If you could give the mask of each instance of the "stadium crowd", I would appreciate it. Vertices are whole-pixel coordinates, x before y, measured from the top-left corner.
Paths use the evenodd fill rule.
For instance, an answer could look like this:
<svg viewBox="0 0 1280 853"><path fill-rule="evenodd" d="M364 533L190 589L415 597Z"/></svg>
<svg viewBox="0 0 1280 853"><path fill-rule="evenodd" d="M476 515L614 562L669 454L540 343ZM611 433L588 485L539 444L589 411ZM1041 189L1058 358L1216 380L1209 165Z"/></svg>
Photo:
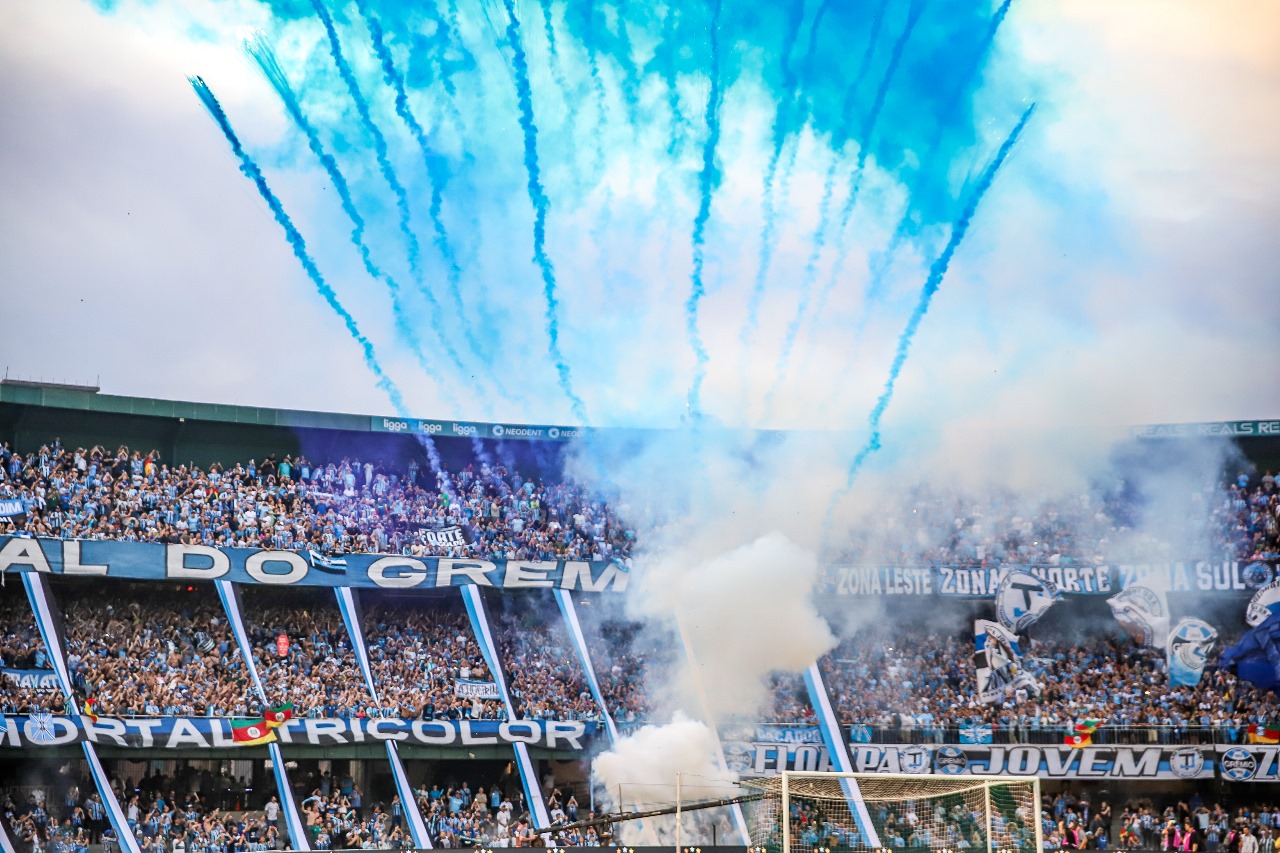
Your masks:
<svg viewBox="0 0 1280 853"><path fill-rule="evenodd" d="M0 714L22 714L61 709L61 703L55 691L39 689L38 685L23 684L17 672L10 678L9 671L48 673L52 672L43 641L38 632L28 604L19 589L6 588L0 596L0 670L7 671L0 679Z"/></svg>
<svg viewBox="0 0 1280 853"><path fill-rule="evenodd" d="M492 682L492 676L474 639L466 614L439 601L428 609L380 602L364 611L369 655L375 685L379 692L381 714L385 716L418 717L425 719L502 719L506 710L498 699L477 695L459 696L458 681L486 684Z"/></svg>
<svg viewBox="0 0 1280 853"><path fill-rule="evenodd" d="M97 714L159 716L224 716L248 714L251 707L247 670L216 597L197 596L163 585L133 583L114 588L105 596L102 589L69 584L60 588L89 595L65 595L63 605L68 669L80 708L85 700L94 699Z"/></svg>
<svg viewBox="0 0 1280 853"><path fill-rule="evenodd" d="M1042 851L1081 850L1188 851L1192 853L1271 853L1280 848L1280 803L1243 797L1210 803L1198 792L1165 801L1131 799L1117 815L1106 798L1092 803L1087 787L1044 796L1042 806ZM289 848L283 807L274 791L250 792L243 780L188 770L171 779L157 772L134 780L116 780L113 790L130 830L145 853L251 853ZM547 832L538 840L517 785L515 796L505 796L499 784L474 788L464 781L420 783L412 793L435 847L444 849L531 846L601 846L610 842L606 827ZM22 853L118 853L120 845L100 795L86 781L66 779L63 785L0 791L4 828ZM324 772L305 796L299 795L299 812L312 849L411 849L412 844L404 808L398 796L372 802L350 776ZM986 849L985 827L978 814L957 803L929 808L921 801L874 805L870 814L886 849ZM857 830L811 804L792 803L792 840L801 848L852 847L861 841ZM991 826L993 848L1027 850L1034 848L1032 816L1021 806L1011 812L997 811ZM596 817L580 805L573 792L551 787L545 793L552 827Z"/></svg>
<svg viewBox="0 0 1280 853"><path fill-rule="evenodd" d="M163 463L154 451L65 448L56 440L27 455L0 446L0 498L19 497L31 504L27 514L0 520L0 531L31 535L234 544L318 550L330 554L359 551L543 558L628 556L633 538L607 504L566 483L536 481L488 460L453 473L429 474L412 462L398 471L358 458L314 463L303 457L201 468ZM1043 692L1016 691L1000 704L975 702L971 636L899 628L856 635L823 661L842 722L885 729L913 738L939 739L944 728L977 722L1030 737L1093 715L1113 725L1216 726L1235 741L1248 723L1280 720L1280 704L1211 667L1196 688L1167 688L1155 657L1115 634L1035 646L1031 660ZM296 715L499 719L507 713L487 686L492 679L465 618L456 607L398 608L384 602L365 614L366 636L379 701L370 696L337 608L318 589L267 602L251 589L243 605L254 657L271 705L293 702ZM79 703L93 697L98 714L244 716L262 710L217 599L150 584L75 595L63 585L68 664ZM983 565L1093 561L1125 527L1124 512L1099 497L1042 505L1031 512L1009 496L992 495L982 504L924 485L911 494L912 513L887 515L899 551L886 553L878 536L875 552L895 562ZM526 618L510 608L499 611L493 625L517 717L592 719L600 713L555 614ZM1204 488L1205 524L1244 561L1280 558L1280 493L1271 472ZM653 712L645 677L657 650L638 647L638 626L610 622L588 632L602 690L620 723L643 721ZM9 670L44 669L50 664L21 595L0 597L0 665ZM797 679L776 676L766 722L810 722L813 714ZM38 691L5 678L0 686L0 712L55 710L64 705L54 691ZM457 524L473 532L473 544L443 548L426 543L425 530ZM281 656L275 638L283 632L292 644Z"/></svg>
<svg viewBox="0 0 1280 853"><path fill-rule="evenodd" d="M1249 723L1270 724L1280 718L1280 700L1210 665L1196 687L1170 687L1163 671L1163 659L1118 630L1078 640L1033 643L1026 662L1041 688L1038 696L1025 687L988 706L976 701L971 634L900 625L871 627L845 640L821 662L841 724L876 728L886 740L954 741L958 725L988 724L1011 740L1051 743L1063 727L1083 718L1102 719L1106 728L1158 725L1175 744L1185 731L1213 727L1219 739L1239 743ZM248 590L243 606L256 666L272 706L292 702L296 717L394 717L433 719L504 719L506 714L466 616L457 605L404 606L378 601L364 613L365 634L378 701L370 697L339 612L324 590L290 591L293 602L258 600L259 590ZM112 716L247 716L263 711L220 605L211 590L186 591L161 585L129 583L93 597L63 596L68 662L78 706L93 697L97 713ZM568 638L554 613L496 611L492 625L518 718L593 720L601 716ZM636 649L637 626L614 622L593 636L594 665L607 701L620 724L649 720L652 698L645 680L650 651ZM11 595L0 601L4 628L0 659L6 668L48 667L24 601ZM759 722L804 725L815 720L804 686L796 676L774 674L769 682L773 700ZM37 690L6 678L0 685L0 712L59 711L65 706L57 690ZM288 637L287 654L280 656L276 637ZM82 587L69 582L58 591Z"/></svg>
<svg viewBox="0 0 1280 853"><path fill-rule="evenodd" d="M175 780L166 780L158 774L114 789L127 825L143 853L251 853L289 848L282 806L276 794L264 794L251 804L238 799L245 793L243 782L232 809L225 809L214 798ZM118 853L123 848L97 791L85 794L77 783L68 787L58 802L47 801L44 789L34 788L19 802L7 791L2 797L8 835L27 853L89 853L90 849ZM312 849L409 849L413 846L402 824L398 801L389 810L380 803L363 810L359 787L336 788L322 796L318 790L300 804Z"/></svg>
<svg viewBox="0 0 1280 853"><path fill-rule="evenodd" d="M896 628L892 633L881 627L861 632L821 660L822 669L842 723L886 730L888 739L937 741L954 740L956 726L985 723L1017 740L1053 742L1065 728L1082 719L1102 719L1106 727L1163 726L1162 737L1178 740L1189 728L1214 728L1227 742L1241 742L1249 723L1268 724L1280 717L1280 703L1274 693L1258 690L1211 665L1196 687L1170 686L1163 670L1163 655L1138 645L1118 631L1075 641L1048 641L1033 645L1025 662L1041 687L1038 695L1029 687L1018 688L996 703L982 705L974 695L973 635L935 633L926 629ZM1109 735L1105 728L1096 736L1101 742Z"/></svg>
<svg viewBox="0 0 1280 853"><path fill-rule="evenodd" d="M58 538L105 538L316 550L323 553L372 552L417 555L606 560L630 556L635 537L607 502L575 485L530 478L486 457L457 471L426 472L415 460L400 469L357 456L316 463L302 456L202 467L164 463L157 452L103 447L67 449L57 439L26 455L0 443L0 498L22 498L30 508L25 515L0 520L0 531ZM989 491L980 499L925 483L904 493L901 513L886 513L880 529L857 534L844 557L905 565L983 566L1102 562L1126 558L1118 549L1138 549L1149 559L1179 559L1164 543L1133 536L1129 511L1120 497L1086 494L1031 506L1013 495ZM1280 561L1280 492L1269 470L1259 477L1242 473L1224 484L1207 483L1199 496L1194 522L1241 561ZM439 546L429 542L429 530L458 525L470 531L472 541L464 546Z"/></svg>
<svg viewBox="0 0 1280 853"><path fill-rule="evenodd" d="M532 608L523 611L511 606L495 614L494 631L514 710L518 718L587 720L600 718L600 710L589 690L579 656L573 649L557 614Z"/></svg>
<svg viewBox="0 0 1280 853"><path fill-rule="evenodd" d="M936 564L955 567L997 567L1007 565L1091 565L1121 562L1153 562L1183 560L1187 554L1175 551L1168 541L1143 529L1132 495L1083 492L1057 501L1034 502L1015 494L993 489L977 495L947 488L947 484L926 482L884 499L894 508L879 515L878 524L855 531L839 562L911 566ZM1260 476L1241 473L1223 483L1208 482L1176 510L1187 514L1176 523L1196 533L1194 540L1211 543L1206 553L1225 554L1240 562L1280 561L1280 491L1270 470ZM1167 532L1168 517L1159 526Z"/></svg>
<svg viewBox="0 0 1280 853"><path fill-rule="evenodd" d="M371 552L426 556L502 557L529 560L627 558L634 538L604 501L571 484L531 479L492 461L475 462L457 471L424 472L415 460L400 469L354 457L320 463L293 456L204 468L162 462L157 451L146 452L120 447L114 453L102 447L67 449L57 439L24 456L0 444L0 498L21 498L29 508L24 515L0 520L0 533L18 532L41 537L173 542L318 551L325 554ZM455 526L469 530L470 543L460 547L434 545L428 532Z"/></svg>
<svg viewBox="0 0 1280 853"><path fill-rule="evenodd" d="M1199 792L1192 792L1188 798L1160 807L1149 799L1130 801L1114 822L1114 847L1126 850L1197 850L1209 853L1272 853L1280 848L1280 804L1256 801L1231 807L1220 801L1209 805ZM1054 817L1060 822L1079 818L1080 824L1087 821L1087 803L1082 815L1071 805L1064 806L1056 800L1052 805Z"/></svg>
<svg viewBox="0 0 1280 853"><path fill-rule="evenodd" d="M302 717L340 717L369 716L377 711L358 664L343 621L331 592L325 589L286 590L255 588L244 591L242 606L256 668L270 706L292 704L296 715ZM277 637L286 636L287 646L277 646Z"/></svg>

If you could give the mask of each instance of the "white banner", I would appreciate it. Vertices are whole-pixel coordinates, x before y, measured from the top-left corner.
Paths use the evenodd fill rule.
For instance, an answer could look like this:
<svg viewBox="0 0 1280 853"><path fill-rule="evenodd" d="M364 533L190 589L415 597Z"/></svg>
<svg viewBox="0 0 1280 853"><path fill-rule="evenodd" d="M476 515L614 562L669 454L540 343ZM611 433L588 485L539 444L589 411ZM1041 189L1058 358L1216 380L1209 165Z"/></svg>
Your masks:
<svg viewBox="0 0 1280 853"><path fill-rule="evenodd" d="M496 683L492 682L473 681L458 679L455 683L455 695L462 698L478 698L484 700L491 700L500 701L501 697Z"/></svg>

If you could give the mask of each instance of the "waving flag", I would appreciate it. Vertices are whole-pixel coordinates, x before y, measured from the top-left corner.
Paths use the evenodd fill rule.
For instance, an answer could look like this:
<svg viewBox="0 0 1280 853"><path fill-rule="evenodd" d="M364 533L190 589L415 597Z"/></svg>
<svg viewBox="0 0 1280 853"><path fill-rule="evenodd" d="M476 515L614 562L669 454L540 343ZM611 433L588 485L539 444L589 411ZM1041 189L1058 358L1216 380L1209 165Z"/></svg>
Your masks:
<svg viewBox="0 0 1280 853"><path fill-rule="evenodd" d="M1117 621L1138 643L1163 649L1166 645L1169 627L1169 612L1166 594L1163 590L1157 591L1145 586L1131 586L1107 600Z"/></svg>
<svg viewBox="0 0 1280 853"><path fill-rule="evenodd" d="M95 710L96 700L95 698L89 697L83 704L82 713L95 723L98 721L99 717Z"/></svg>
<svg viewBox="0 0 1280 853"><path fill-rule="evenodd" d="M1276 744L1280 743L1280 724L1274 723L1264 725L1252 724L1248 725L1248 739L1250 743L1259 744Z"/></svg>
<svg viewBox="0 0 1280 853"><path fill-rule="evenodd" d="M1016 635L998 623L990 620L974 620L975 648L973 662L977 683L976 696L979 702L991 704L1008 693L1023 687L1038 694L1040 686L1032 674L1024 670L1021 664L1022 653Z"/></svg>
<svg viewBox="0 0 1280 853"><path fill-rule="evenodd" d="M1224 651L1219 658L1220 667L1264 690L1273 690L1280 686L1280 609L1245 634L1238 643Z"/></svg>
<svg viewBox="0 0 1280 853"><path fill-rule="evenodd" d="M293 717L293 713L294 707L292 702L288 702L280 706L269 709L264 716L264 720L269 729L274 729L280 726Z"/></svg>
<svg viewBox="0 0 1280 853"><path fill-rule="evenodd" d="M991 724L966 724L959 726L959 742L963 744L990 744L993 740L993 729Z"/></svg>
<svg viewBox="0 0 1280 853"><path fill-rule="evenodd" d="M320 570L332 573L343 573L346 571L347 563L345 559L327 556L313 549L308 549L308 555L309 561L311 566Z"/></svg>
<svg viewBox="0 0 1280 853"><path fill-rule="evenodd" d="M268 725L265 719L255 720L232 720L231 724L233 741L237 744L247 746L271 743L277 741L277 736Z"/></svg>
<svg viewBox="0 0 1280 853"><path fill-rule="evenodd" d="M1013 570L1004 575L997 590L996 601L997 617L1003 626L1018 634L1022 634L1062 597L1056 586L1024 570Z"/></svg>
<svg viewBox="0 0 1280 853"><path fill-rule="evenodd" d="M1089 719L1077 723L1072 730L1064 737L1064 745L1075 748L1079 748L1092 745L1092 735L1101 724L1099 720Z"/></svg>
<svg viewBox="0 0 1280 853"><path fill-rule="evenodd" d="M1261 588L1255 593L1246 609L1246 622L1251 626L1255 627L1261 624L1274 612L1280 611L1280 580L1277 580Z"/></svg>
<svg viewBox="0 0 1280 853"><path fill-rule="evenodd" d="M1205 621L1194 618L1187 618L1179 621L1169 635L1166 649L1168 678L1170 686L1194 686L1199 683L1209 655L1218 637L1218 632Z"/></svg>

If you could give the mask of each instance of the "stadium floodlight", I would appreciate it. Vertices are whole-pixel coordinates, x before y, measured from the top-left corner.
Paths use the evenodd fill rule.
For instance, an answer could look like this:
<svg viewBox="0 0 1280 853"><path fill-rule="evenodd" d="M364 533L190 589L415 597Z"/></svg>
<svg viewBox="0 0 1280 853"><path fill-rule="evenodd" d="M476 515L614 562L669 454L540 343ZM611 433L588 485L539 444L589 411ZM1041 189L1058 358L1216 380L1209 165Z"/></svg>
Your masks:
<svg viewBox="0 0 1280 853"><path fill-rule="evenodd" d="M820 853L824 850L882 852L898 847L926 848L939 853L1039 853L1042 848L1041 799L1039 778L960 775L814 772L787 771L771 776L742 780L743 787L758 790L764 795L746 805L751 839L750 849L774 853Z"/></svg>

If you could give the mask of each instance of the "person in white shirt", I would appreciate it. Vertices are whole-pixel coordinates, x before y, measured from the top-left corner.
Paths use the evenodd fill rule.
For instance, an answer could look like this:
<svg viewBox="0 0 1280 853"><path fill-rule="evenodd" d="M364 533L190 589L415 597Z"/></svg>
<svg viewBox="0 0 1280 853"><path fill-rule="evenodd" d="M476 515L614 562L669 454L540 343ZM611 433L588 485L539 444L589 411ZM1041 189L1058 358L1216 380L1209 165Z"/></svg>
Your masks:
<svg viewBox="0 0 1280 853"><path fill-rule="evenodd" d="M1252 833L1250 827L1246 826L1242 829L1242 833L1239 844L1239 853L1259 853L1259 847L1257 838Z"/></svg>

